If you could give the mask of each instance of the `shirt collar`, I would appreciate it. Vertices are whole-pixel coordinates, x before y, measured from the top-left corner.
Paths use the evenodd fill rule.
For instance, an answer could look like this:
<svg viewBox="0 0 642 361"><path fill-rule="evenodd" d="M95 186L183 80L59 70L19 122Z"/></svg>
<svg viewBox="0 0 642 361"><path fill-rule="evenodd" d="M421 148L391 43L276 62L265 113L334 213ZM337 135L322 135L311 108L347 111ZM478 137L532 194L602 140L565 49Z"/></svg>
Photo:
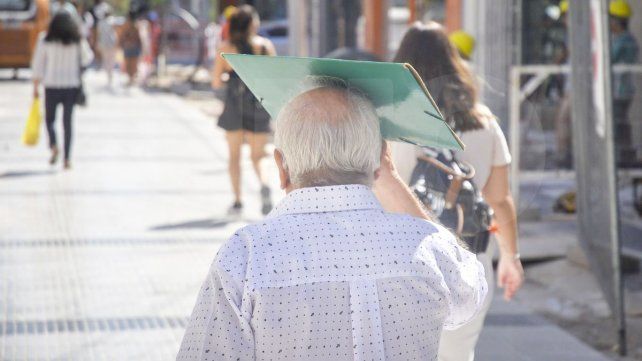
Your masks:
<svg viewBox="0 0 642 361"><path fill-rule="evenodd" d="M364 185L352 184L348 185L341 185L318 187L310 187L297 189L291 192L280 202L276 205L272 211L268 214L267 218L271 218L287 214L347 211L351 210L372 209L382 209L381 205L370 188Z"/></svg>

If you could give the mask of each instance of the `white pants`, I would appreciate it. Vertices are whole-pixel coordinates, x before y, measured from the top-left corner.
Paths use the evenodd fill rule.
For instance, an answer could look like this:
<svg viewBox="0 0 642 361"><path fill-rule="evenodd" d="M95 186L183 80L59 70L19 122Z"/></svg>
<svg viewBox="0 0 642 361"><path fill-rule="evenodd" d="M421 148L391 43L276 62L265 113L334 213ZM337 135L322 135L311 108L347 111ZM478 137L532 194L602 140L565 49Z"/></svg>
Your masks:
<svg viewBox="0 0 642 361"><path fill-rule="evenodd" d="M483 264L488 285L488 292L482 308L479 312L471 321L459 328L454 330L443 330L440 341L438 356L438 361L473 361L475 348L478 339L484 323L484 320L492 301L494 290L494 276L492 264L492 259L495 249L495 243L492 239L486 252L477 256L478 260Z"/></svg>

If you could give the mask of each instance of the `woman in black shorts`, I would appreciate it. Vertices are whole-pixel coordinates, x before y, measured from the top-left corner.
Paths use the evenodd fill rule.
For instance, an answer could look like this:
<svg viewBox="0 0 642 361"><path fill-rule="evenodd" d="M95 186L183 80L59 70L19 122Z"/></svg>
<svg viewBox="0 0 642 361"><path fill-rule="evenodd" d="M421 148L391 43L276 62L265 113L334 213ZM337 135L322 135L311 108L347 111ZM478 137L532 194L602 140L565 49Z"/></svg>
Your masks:
<svg viewBox="0 0 642 361"><path fill-rule="evenodd" d="M272 208L270 193L261 164L267 154L265 148L270 130L270 117L238 76L221 56L220 53L233 53L263 55L276 55L273 44L267 39L257 35L256 31L259 25L259 18L254 8L248 5L243 5L237 9L230 19L229 38L219 46L213 72L212 87L217 88L223 87L222 75L227 72L229 76L227 83L226 97L224 109L218 121L218 125L225 130L229 149L229 171L234 197L234 202L228 211L229 215L238 215L242 212L240 156L243 143L247 142L250 146L253 166L261 185L262 214L267 214Z"/></svg>

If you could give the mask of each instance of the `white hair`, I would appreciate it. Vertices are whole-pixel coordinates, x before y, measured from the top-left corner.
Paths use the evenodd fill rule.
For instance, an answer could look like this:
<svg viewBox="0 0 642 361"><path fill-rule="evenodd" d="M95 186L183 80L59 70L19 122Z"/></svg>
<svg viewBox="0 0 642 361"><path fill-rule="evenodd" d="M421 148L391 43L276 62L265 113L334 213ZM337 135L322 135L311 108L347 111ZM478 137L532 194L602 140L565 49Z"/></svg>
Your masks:
<svg viewBox="0 0 642 361"><path fill-rule="evenodd" d="M298 187L323 186L342 184L360 184L371 185L374 179L374 171L379 168L382 143L379 121L372 103L356 89L351 89L343 81L321 81L317 79L313 88L296 96L282 108L277 118L274 143L283 156L285 166L292 184Z"/></svg>

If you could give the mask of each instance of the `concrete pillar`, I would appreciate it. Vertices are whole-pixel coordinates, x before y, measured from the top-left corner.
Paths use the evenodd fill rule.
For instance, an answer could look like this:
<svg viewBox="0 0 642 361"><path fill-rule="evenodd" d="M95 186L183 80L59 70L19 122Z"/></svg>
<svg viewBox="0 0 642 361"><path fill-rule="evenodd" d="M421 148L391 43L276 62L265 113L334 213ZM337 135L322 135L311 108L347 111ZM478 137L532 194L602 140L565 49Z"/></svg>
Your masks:
<svg viewBox="0 0 642 361"><path fill-rule="evenodd" d="M387 16L388 6L389 5L387 0L365 0L363 3L363 13L365 17L365 49L377 55L384 60L388 55L387 43L388 27L388 20Z"/></svg>
<svg viewBox="0 0 642 361"><path fill-rule="evenodd" d="M461 29L462 25L462 0L446 0L445 7L445 16L444 27L448 33Z"/></svg>
<svg viewBox="0 0 642 361"><path fill-rule="evenodd" d="M486 47L480 44L486 44L485 29L486 23L481 15L485 13L486 0L463 0L462 9L462 19L461 28L473 36L476 42L476 47L471 62L475 71L483 67L483 61L485 58ZM483 94L484 90L482 86L481 90Z"/></svg>
<svg viewBox="0 0 642 361"><path fill-rule="evenodd" d="M629 121L631 124L631 139L633 147L640 149L642 149L642 119L636 114L642 114L642 74L634 74L634 84L636 89L636 93L629 113ZM633 15L629 23L630 29L631 32L638 42L638 46L642 47L642 1L629 1L633 11ZM637 156L639 160L642 156L642 152L638 149ZM640 56L642 60L642 52Z"/></svg>
<svg viewBox="0 0 642 361"><path fill-rule="evenodd" d="M510 0L483 0L481 5L483 13L484 22L480 24L481 35L476 48L480 53L474 58L478 61L476 71L482 78L484 82L482 97L483 102L487 104L493 112L500 120L505 120L499 124L505 127L508 118L509 86L509 75L510 67L514 62L515 34L522 34L514 22L513 6L517 2Z"/></svg>
<svg viewBox="0 0 642 361"><path fill-rule="evenodd" d="M309 47L310 41L307 30L308 23L307 19L308 9L309 6L307 1L288 0L287 4L288 18L288 26L289 54L293 56L310 56Z"/></svg>

